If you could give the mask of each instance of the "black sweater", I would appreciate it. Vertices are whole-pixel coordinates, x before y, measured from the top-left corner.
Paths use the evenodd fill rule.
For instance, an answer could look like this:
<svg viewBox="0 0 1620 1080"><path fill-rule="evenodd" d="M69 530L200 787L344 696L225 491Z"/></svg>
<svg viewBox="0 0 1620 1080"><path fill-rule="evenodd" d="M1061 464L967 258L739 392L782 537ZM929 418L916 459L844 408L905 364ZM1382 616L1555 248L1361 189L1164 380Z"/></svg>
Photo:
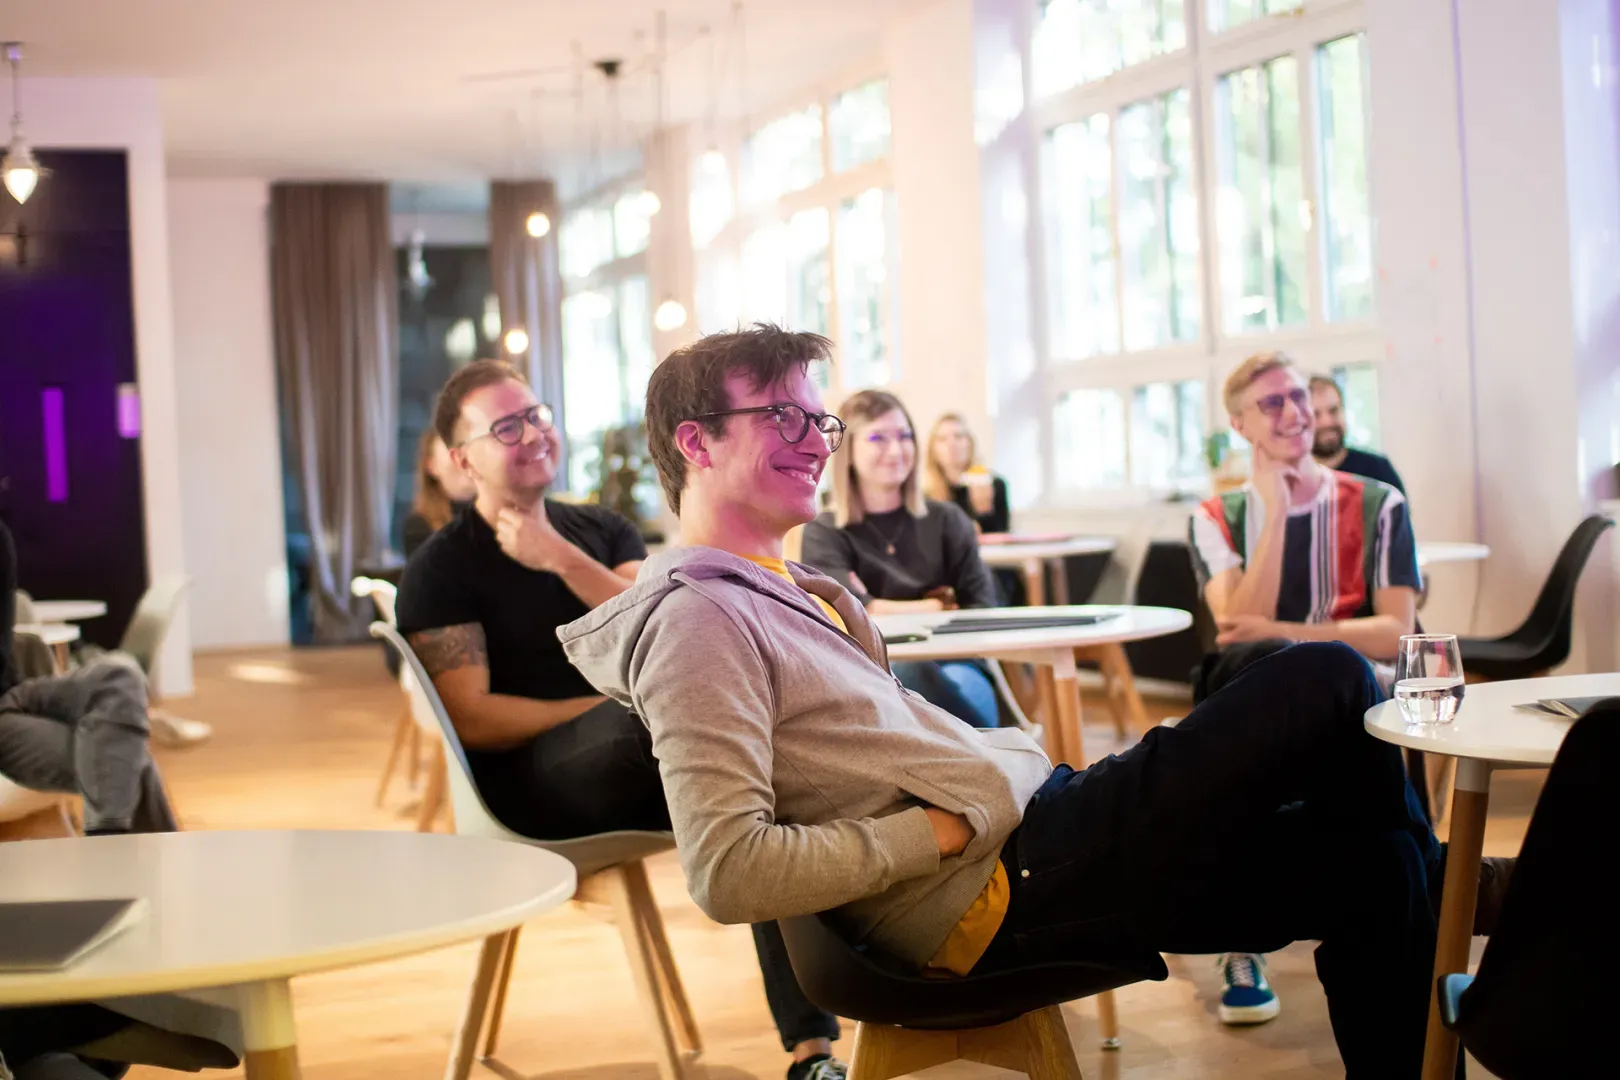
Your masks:
<svg viewBox="0 0 1620 1080"><path fill-rule="evenodd" d="M831 513L824 513L805 528L800 561L836 579L866 605L875 599L902 601L922 599L930 591L946 585L954 588L959 606L966 608L995 606L997 599L992 579L979 554L977 533L967 515L957 505L928 500L924 518L914 518L904 509L873 515L843 529L835 527Z"/></svg>

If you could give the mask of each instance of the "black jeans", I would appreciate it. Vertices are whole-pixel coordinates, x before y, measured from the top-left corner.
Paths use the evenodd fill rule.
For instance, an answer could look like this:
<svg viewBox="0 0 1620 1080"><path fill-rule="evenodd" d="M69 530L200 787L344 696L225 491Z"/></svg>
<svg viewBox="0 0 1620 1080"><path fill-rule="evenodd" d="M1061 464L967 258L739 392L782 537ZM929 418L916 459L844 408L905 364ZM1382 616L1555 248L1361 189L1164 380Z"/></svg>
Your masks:
<svg viewBox="0 0 1620 1080"><path fill-rule="evenodd" d="M649 732L638 716L610 700L508 752L470 752L469 757L481 794L504 825L521 834L539 839L559 840L618 830L668 831L671 823ZM785 1050L812 1039L838 1039L838 1021L808 1001L795 979L777 923L769 922L752 926L768 1004Z"/></svg>
<svg viewBox="0 0 1620 1080"><path fill-rule="evenodd" d="M1061 765L1032 800L1003 854L1012 888L1006 921L976 971L1019 966L1055 956L1108 960L1151 951L1178 953L1271 952L1297 940L1318 940L1315 962L1348 1078L1419 1075L1437 932L1427 882L1440 866L1440 850L1414 798L1398 749L1364 733L1363 714L1382 697L1369 665L1352 650L1340 644L1302 644L1256 661L1174 727L1152 727L1136 747L1077 772Z"/></svg>

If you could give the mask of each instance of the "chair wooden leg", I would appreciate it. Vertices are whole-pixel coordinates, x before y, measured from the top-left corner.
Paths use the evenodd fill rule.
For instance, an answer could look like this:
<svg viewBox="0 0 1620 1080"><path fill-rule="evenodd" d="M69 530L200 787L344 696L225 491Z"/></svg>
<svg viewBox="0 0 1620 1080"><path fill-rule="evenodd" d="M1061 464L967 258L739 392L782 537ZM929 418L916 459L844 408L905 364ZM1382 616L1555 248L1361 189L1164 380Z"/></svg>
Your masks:
<svg viewBox="0 0 1620 1080"><path fill-rule="evenodd" d="M445 1076L446 1080L468 1080L480 1033L489 1008L490 998L500 959L514 930L488 936L482 943L472 985L460 1024L454 1038Z"/></svg>
<svg viewBox="0 0 1620 1080"><path fill-rule="evenodd" d="M431 762L428 767L427 787L420 806L417 827L417 832L433 832L437 818L445 803L448 782L447 765L443 741L435 741Z"/></svg>
<svg viewBox="0 0 1620 1080"><path fill-rule="evenodd" d="M857 1024L847 1080L889 1080L956 1060L961 1056L959 1048L959 1033L952 1031L922 1031L861 1022Z"/></svg>
<svg viewBox="0 0 1620 1080"><path fill-rule="evenodd" d="M666 930L648 881L644 863L638 861L625 867L631 898L636 906L649 951L655 962L664 1001L675 1022L677 1039L682 1051L694 1055L702 1053L702 1040L667 938Z"/></svg>
<svg viewBox="0 0 1620 1080"><path fill-rule="evenodd" d="M490 1011L481 1058L488 1059L493 1058L496 1052L515 960L515 955L522 928L518 927L510 933L500 958L493 1001Z"/></svg>
<svg viewBox="0 0 1620 1080"><path fill-rule="evenodd" d="M599 879L603 889L610 897L644 1015L655 1041L660 1080L684 1080L684 1071L673 1023L663 997L655 958L648 944L643 921L637 906L627 870L639 862L607 869L594 876Z"/></svg>
<svg viewBox="0 0 1620 1080"><path fill-rule="evenodd" d="M409 788L413 790L417 789L421 769L422 737L421 729L411 719L408 730L407 773Z"/></svg>
<svg viewBox="0 0 1620 1080"><path fill-rule="evenodd" d="M959 1032L960 1056L964 1059L1024 1073L1033 1080L1083 1080L1060 1007L1053 1005L994 1027Z"/></svg>
<svg viewBox="0 0 1620 1080"><path fill-rule="evenodd" d="M1133 727L1138 736L1147 731L1150 726L1145 705L1135 683L1133 671L1123 645L1119 643L1113 643L1104 647L1104 651L1110 655L1114 681L1117 686L1128 720L1123 722L1124 726ZM1125 730L1121 730L1121 736L1129 733ZM1116 723L1121 722L1116 715Z"/></svg>
<svg viewBox="0 0 1620 1080"><path fill-rule="evenodd" d="M388 787L398 763L399 758L407 743L414 725L408 700L402 713L396 721L394 734L391 747L378 789L376 797L376 805L381 807L384 803Z"/></svg>
<svg viewBox="0 0 1620 1080"><path fill-rule="evenodd" d="M1096 995L1099 1014L1099 1030L1102 1048L1106 1050L1118 1050L1121 1045L1119 1033L1118 1013L1113 991L1109 990Z"/></svg>

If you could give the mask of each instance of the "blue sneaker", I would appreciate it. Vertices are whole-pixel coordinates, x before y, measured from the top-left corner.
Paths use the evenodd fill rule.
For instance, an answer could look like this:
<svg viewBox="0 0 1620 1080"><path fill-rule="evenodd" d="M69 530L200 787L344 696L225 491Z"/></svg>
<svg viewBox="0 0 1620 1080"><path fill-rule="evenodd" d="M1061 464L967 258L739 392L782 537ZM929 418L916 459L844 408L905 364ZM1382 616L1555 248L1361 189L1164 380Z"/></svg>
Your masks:
<svg viewBox="0 0 1620 1080"><path fill-rule="evenodd" d="M1220 957L1219 964L1223 972L1224 988L1219 1002L1218 1015L1222 1022L1231 1025L1264 1023L1276 1017L1280 1010L1279 1002L1266 977L1264 958L1256 954L1228 953Z"/></svg>

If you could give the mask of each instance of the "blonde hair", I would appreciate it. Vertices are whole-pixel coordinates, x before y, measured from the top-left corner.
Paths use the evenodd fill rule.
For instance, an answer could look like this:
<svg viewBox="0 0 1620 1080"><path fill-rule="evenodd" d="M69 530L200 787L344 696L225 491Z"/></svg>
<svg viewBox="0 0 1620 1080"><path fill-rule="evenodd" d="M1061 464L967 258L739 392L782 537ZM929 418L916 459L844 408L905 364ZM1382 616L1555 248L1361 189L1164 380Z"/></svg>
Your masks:
<svg viewBox="0 0 1620 1080"><path fill-rule="evenodd" d="M1223 400L1230 416L1237 416L1241 411L1241 398L1245 391L1257 380L1271 371L1281 368L1298 369L1293 359L1281 351L1269 351L1253 355L1244 360L1226 379L1223 389Z"/></svg>
<svg viewBox="0 0 1620 1080"><path fill-rule="evenodd" d="M893 411L899 411L915 437L916 427L902 402L892 394L878 390L863 390L845 400L838 412L849 427L849 436L834 456L830 502L835 524L840 529L863 521L866 513L859 494L858 480L854 473L854 443L860 436L860 430L877 419ZM916 462L901 487L902 506L915 518L926 516L926 504Z"/></svg>
<svg viewBox="0 0 1620 1080"><path fill-rule="evenodd" d="M955 412L948 412L941 415L935 422L929 432L927 453L924 462L924 493L927 498L943 502L951 501L951 484L938 458L935 448L936 439L941 427L947 423L955 423L967 437L970 449L968 467L978 464L977 444L976 439L962 414Z"/></svg>
<svg viewBox="0 0 1620 1080"><path fill-rule="evenodd" d="M419 443L416 471L416 487L411 509L426 521L435 532L450 522L454 512L452 502L439 478L431 472L430 466L434 453L435 444L441 441L438 432L431 427L423 430Z"/></svg>

